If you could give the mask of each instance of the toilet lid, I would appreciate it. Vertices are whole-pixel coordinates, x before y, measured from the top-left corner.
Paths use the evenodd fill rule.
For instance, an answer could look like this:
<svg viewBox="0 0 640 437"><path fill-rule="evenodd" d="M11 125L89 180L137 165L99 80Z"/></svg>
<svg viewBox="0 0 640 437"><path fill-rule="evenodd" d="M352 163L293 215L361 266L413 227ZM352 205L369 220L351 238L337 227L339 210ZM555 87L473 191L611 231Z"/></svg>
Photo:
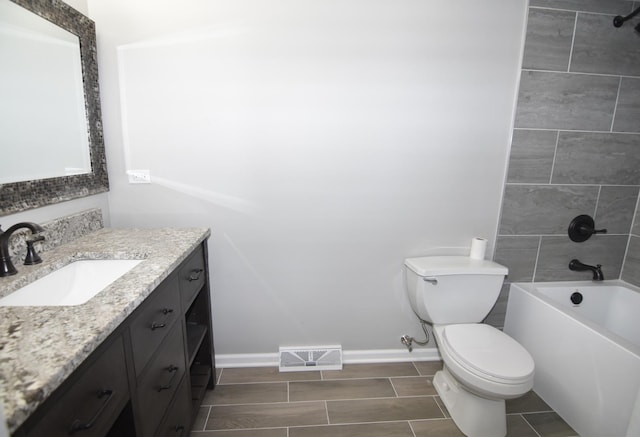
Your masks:
<svg viewBox="0 0 640 437"><path fill-rule="evenodd" d="M509 383L515 383L525 381L532 376L534 369L534 362L529 353L516 341L494 327L484 324L456 324L446 326L443 332L443 339L451 356L462 366L479 375L487 375L493 378L504 380Z"/></svg>

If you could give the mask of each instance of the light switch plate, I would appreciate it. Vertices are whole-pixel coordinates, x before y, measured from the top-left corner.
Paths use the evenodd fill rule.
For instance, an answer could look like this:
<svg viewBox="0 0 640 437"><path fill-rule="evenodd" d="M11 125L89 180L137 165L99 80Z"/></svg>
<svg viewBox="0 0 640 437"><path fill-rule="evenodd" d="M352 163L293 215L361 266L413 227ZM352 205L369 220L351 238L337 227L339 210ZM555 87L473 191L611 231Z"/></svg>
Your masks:
<svg viewBox="0 0 640 437"><path fill-rule="evenodd" d="M140 184L151 183L151 178L149 170L130 170L127 171L129 183L134 184Z"/></svg>

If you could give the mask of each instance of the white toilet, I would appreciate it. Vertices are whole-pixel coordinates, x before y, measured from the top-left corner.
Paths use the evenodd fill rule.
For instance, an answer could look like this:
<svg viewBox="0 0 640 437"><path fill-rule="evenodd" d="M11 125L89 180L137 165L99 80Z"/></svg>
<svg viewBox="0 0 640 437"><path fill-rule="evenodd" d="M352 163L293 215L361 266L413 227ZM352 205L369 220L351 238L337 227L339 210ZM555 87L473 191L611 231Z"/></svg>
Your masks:
<svg viewBox="0 0 640 437"><path fill-rule="evenodd" d="M487 315L498 298L507 268L491 261L474 259L462 256L431 256L405 259L405 273L407 290L412 308L419 318L432 325L437 344L444 363L443 370L437 372L434 378L434 386L459 429L468 437L502 437L506 435L506 423L505 400L520 397L533 387L534 363L530 354L516 341L496 328L480 323Z"/></svg>

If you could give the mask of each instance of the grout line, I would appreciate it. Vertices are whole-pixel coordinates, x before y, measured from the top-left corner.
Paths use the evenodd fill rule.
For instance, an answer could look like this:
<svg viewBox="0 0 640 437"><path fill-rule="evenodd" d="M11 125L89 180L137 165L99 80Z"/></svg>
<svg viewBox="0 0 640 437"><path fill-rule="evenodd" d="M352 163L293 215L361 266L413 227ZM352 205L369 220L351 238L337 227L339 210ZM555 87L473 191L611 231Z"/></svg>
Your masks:
<svg viewBox="0 0 640 437"><path fill-rule="evenodd" d="M552 163L551 172L550 170L549 180L548 184L551 185L552 183L556 160L558 148L560 132L559 129L556 134L556 139L553 158Z"/></svg>
<svg viewBox="0 0 640 437"><path fill-rule="evenodd" d="M534 266L533 274L532 277L532 281L535 281L536 276L537 272L537 266L538 268L540 254L542 241L543 236L541 235L539 236L538 237L538 244L535 261Z"/></svg>
<svg viewBox="0 0 640 437"><path fill-rule="evenodd" d="M290 401L251 402L231 403L220 404L202 405L202 407L226 407L249 406L279 405L312 403L333 401L340 402L346 401L349 402L376 400L392 400L416 398L434 398L439 395L409 395L407 396L375 396L363 397L347 398L325 399L314 399Z"/></svg>
<svg viewBox="0 0 640 437"><path fill-rule="evenodd" d="M222 373L224 372L224 368L220 368L220 370L219 374L216 375L216 385L220 384L222 377Z"/></svg>
<svg viewBox="0 0 640 437"><path fill-rule="evenodd" d="M617 94L613 112L612 117L612 119L610 131L613 132L614 125L615 123L615 119L617 112L617 108L618 106L621 89L622 83L622 77L620 77Z"/></svg>
<svg viewBox="0 0 640 437"><path fill-rule="evenodd" d="M440 401L439 403L436 399L436 396L434 396L434 400L436 404L440 410L443 416L443 418L447 419L448 418L446 413L445 411L446 405L444 404L444 400L438 395ZM442 402L442 406L440 405Z"/></svg>
<svg viewBox="0 0 640 437"><path fill-rule="evenodd" d="M395 394L395 396L399 398L400 397L394 385L391 377L388 378L388 379L391 386Z"/></svg>
<svg viewBox="0 0 640 437"><path fill-rule="evenodd" d="M202 431L206 431L207 426L210 416L211 416L212 406L209 406L208 408L208 412L205 420L204 423Z"/></svg>
<svg viewBox="0 0 640 437"><path fill-rule="evenodd" d="M636 184L632 184L626 185L622 184L594 183L549 183L551 184L543 183L519 182L510 182L506 185L513 186L541 186L545 187L552 186L554 187L559 186L586 187L598 187L602 186L617 187L636 187L640 186L640 185Z"/></svg>
<svg viewBox="0 0 640 437"><path fill-rule="evenodd" d="M530 9L552 10L553 11L576 12L580 12L586 14L598 15L607 16L613 17L617 15L622 15L618 13L597 12L595 11L582 10L570 9L558 7L544 6L530 6ZM631 7L631 12L633 9Z"/></svg>
<svg viewBox="0 0 640 437"><path fill-rule="evenodd" d="M330 425L331 425L331 422L328 411L328 402L329 401L325 400L324 401L325 414L327 419L327 424Z"/></svg>
<svg viewBox="0 0 640 437"><path fill-rule="evenodd" d="M523 413L520 414L521 417L525 422L533 431L538 437L542 437L537 431L526 419Z"/></svg>
<svg viewBox="0 0 640 437"><path fill-rule="evenodd" d="M578 15L581 13L578 11L576 11L575 15L573 33L572 37L570 53L568 61L567 69L566 73L570 72L570 69L571 65L575 39L577 29Z"/></svg>
<svg viewBox="0 0 640 437"><path fill-rule="evenodd" d="M411 422L413 421L409 420L407 421L408 423L410 428L413 435L413 437L417 437L414 429Z"/></svg>
<svg viewBox="0 0 640 437"><path fill-rule="evenodd" d="M640 76L634 75L627 75L608 73L600 73L586 72L570 71L554 70L550 70L527 68L522 68L523 72L548 73L553 74L561 74L582 75L586 76L607 77L613 77L636 78L634 79L640 78Z"/></svg>
<svg viewBox="0 0 640 437"><path fill-rule="evenodd" d="M594 208L593 219L596 220L598 219L597 215L599 203L600 203L601 194L602 188L602 184L598 189L598 193L597 193L595 206Z"/></svg>
<svg viewBox="0 0 640 437"><path fill-rule="evenodd" d="M633 135L639 135L640 132L634 131L618 131L596 130L576 129L556 128L528 127L517 127L513 129L516 131L557 131L571 133L582 133L605 134Z"/></svg>

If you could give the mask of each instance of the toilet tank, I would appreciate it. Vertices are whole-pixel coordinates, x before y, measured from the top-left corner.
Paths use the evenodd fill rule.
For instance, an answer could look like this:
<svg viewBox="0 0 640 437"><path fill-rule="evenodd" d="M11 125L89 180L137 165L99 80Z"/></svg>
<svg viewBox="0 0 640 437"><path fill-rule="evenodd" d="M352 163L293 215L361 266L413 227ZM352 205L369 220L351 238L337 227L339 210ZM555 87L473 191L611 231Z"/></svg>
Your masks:
<svg viewBox="0 0 640 437"><path fill-rule="evenodd" d="M492 261L478 260L463 256L430 256L406 259L404 267L407 291L412 308L419 318L433 324L479 323L487 316L497 300L505 277L508 272L507 268Z"/></svg>

